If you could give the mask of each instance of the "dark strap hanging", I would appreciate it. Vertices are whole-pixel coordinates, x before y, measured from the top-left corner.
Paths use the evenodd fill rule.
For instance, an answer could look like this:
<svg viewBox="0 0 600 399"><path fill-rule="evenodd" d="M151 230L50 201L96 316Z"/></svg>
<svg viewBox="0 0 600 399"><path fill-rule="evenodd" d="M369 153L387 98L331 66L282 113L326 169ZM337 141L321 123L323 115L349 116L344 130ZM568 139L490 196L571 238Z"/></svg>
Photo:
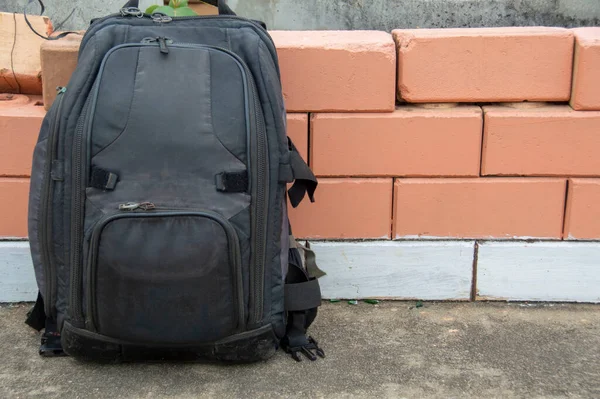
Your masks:
<svg viewBox="0 0 600 399"><path fill-rule="evenodd" d="M37 331L42 330L45 326L46 319L46 315L44 309L44 301L40 291L38 295L35 303L33 307L27 314L27 318L25 321L25 323Z"/></svg>
<svg viewBox="0 0 600 399"><path fill-rule="evenodd" d="M311 202L314 202L314 193L318 185L318 182L314 174L306 163L302 158L291 139L288 138L288 143L290 151L290 166L292 174L291 178L292 178L294 182L288 193L291 205L295 208L297 207L307 194Z"/></svg>

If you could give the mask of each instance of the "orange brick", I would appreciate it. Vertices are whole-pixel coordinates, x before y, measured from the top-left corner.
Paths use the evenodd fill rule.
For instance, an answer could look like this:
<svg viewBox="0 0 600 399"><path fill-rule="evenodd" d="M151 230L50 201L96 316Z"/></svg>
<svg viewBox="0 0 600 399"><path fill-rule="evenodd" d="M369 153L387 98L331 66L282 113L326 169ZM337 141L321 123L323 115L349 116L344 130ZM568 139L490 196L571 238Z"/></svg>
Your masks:
<svg viewBox="0 0 600 399"><path fill-rule="evenodd" d="M30 176L33 150L36 143L45 111L41 105L41 96L30 96L6 94L0 94L0 176Z"/></svg>
<svg viewBox="0 0 600 399"><path fill-rule="evenodd" d="M570 239L600 239L600 179L570 179L567 200L567 206L566 211L564 237Z"/></svg>
<svg viewBox="0 0 600 399"><path fill-rule="evenodd" d="M315 173L322 176L479 176L480 162L482 114L480 107L469 106L441 109L428 109L412 106L397 108L395 112L387 114L362 113L352 114L314 114L311 121L311 136L312 166Z"/></svg>
<svg viewBox="0 0 600 399"><path fill-rule="evenodd" d="M287 113L287 134L291 139L296 147L298 151L305 161L308 161L308 114L295 114Z"/></svg>
<svg viewBox="0 0 600 399"><path fill-rule="evenodd" d="M315 195L316 203L311 203L306 199L295 209L290 208L290 218L294 235L299 238L357 239L362 238L390 238L392 201L392 179L320 179L318 188Z"/></svg>
<svg viewBox="0 0 600 399"><path fill-rule="evenodd" d="M25 178L0 178L0 237L28 237L27 226L28 197L29 191L29 179Z"/></svg>
<svg viewBox="0 0 600 399"><path fill-rule="evenodd" d="M394 238L524 238L528 237L543 238L561 238L566 184L566 180L561 179L525 178L484 178L480 179L398 179L395 183Z"/></svg>
<svg viewBox="0 0 600 399"><path fill-rule="evenodd" d="M287 109L291 111L394 111L394 91L396 68L394 43L390 34L376 31L270 31L277 48L281 72L283 91Z"/></svg>
<svg viewBox="0 0 600 399"><path fill-rule="evenodd" d="M575 54L573 72L573 81L570 105L577 110L600 110L600 27L574 28L575 40Z"/></svg>
<svg viewBox="0 0 600 399"><path fill-rule="evenodd" d="M482 175L579 176L600 176L600 112L575 112L568 106L555 105L528 109L518 109L501 106L484 107L484 140L482 162Z"/></svg>
<svg viewBox="0 0 600 399"><path fill-rule="evenodd" d="M520 27L516 28L439 29L394 30L393 34L398 48L398 97L410 102L464 102L529 101L567 101L570 96L573 44L573 32L560 28Z"/></svg>
<svg viewBox="0 0 600 399"><path fill-rule="evenodd" d="M63 87L67 85L73 72L77 64L78 53L82 37L82 34L71 34L59 40L47 41L42 44L40 49L43 84L43 97L45 110L49 110L57 94L57 87Z"/></svg>
<svg viewBox="0 0 600 399"><path fill-rule="evenodd" d="M33 33L26 24L23 14L0 13L0 93L42 94L40 56L40 46L44 40ZM52 24L47 17L29 15L28 18L36 30L42 34L48 34L52 32Z"/></svg>

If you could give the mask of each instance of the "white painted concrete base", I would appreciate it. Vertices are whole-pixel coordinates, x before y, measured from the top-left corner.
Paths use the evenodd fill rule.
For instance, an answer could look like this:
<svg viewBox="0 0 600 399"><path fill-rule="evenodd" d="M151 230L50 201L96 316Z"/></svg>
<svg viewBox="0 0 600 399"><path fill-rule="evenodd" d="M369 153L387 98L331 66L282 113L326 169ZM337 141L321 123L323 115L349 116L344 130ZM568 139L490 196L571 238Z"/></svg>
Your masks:
<svg viewBox="0 0 600 399"><path fill-rule="evenodd" d="M440 300L468 300L471 294L474 241L374 241L370 242L312 242L312 248L316 251L318 265L328 273L320 281L324 298L372 298ZM506 242L483 242L479 244L477 264L477 285L478 299L543 301L600 302L600 242L549 242L527 243L520 241ZM34 301L37 290L27 242L0 242L0 302Z"/></svg>
<svg viewBox="0 0 600 399"><path fill-rule="evenodd" d="M474 245L473 241L438 242L398 241L378 241L374 242L313 242L311 246L315 252L318 265L328 274L320 280L323 297L328 298L379 298L445 300L466 300L470 299Z"/></svg>
<svg viewBox="0 0 600 399"><path fill-rule="evenodd" d="M7 302L35 301L37 294L37 287L33 270L29 246L29 242L0 242L0 303Z"/></svg>
<svg viewBox="0 0 600 399"><path fill-rule="evenodd" d="M479 244L477 268L477 278L478 298L487 299L547 301L600 302L600 243L584 242L542 242L534 243L512 242L488 242Z"/></svg>

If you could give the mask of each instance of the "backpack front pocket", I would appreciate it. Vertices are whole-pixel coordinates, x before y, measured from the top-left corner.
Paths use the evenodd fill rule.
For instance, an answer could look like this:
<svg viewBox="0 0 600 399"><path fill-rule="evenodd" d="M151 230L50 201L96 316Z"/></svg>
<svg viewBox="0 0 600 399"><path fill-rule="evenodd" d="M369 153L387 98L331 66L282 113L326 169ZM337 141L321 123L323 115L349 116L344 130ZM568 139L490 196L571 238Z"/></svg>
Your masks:
<svg viewBox="0 0 600 399"><path fill-rule="evenodd" d="M243 327L244 314L242 277L240 269L240 255L238 238L234 229L227 220L215 213L206 211L147 211L143 212L122 212L103 218L94 228L90 241L87 268L87 326L98 333L122 340L144 343L190 344L212 342L235 333Z"/></svg>

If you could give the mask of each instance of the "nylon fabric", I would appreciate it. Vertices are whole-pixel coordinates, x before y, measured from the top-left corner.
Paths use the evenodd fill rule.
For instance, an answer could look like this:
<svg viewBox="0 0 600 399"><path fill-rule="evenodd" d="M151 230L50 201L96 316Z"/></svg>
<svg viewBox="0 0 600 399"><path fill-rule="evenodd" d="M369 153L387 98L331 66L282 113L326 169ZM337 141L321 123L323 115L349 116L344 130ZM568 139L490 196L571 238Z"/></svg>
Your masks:
<svg viewBox="0 0 600 399"><path fill-rule="evenodd" d="M219 223L201 217L179 216L145 218L122 218L109 223L102 231L97 254L97 264L91 266L91 273L97 274L95 307L97 307L98 332L115 338L136 342L197 343L217 340L233 333L235 329L234 279L231 270L227 237ZM202 237L212 237L203 241Z"/></svg>
<svg viewBox="0 0 600 399"><path fill-rule="evenodd" d="M212 109L218 105L212 101L210 58L221 58L222 68L228 67L232 81L237 79L238 87L235 91L229 86L231 96L242 96L240 70L231 60L227 63L219 53L204 49L171 48L168 57L161 54L156 46L144 47L128 47L115 51L107 61L102 79L110 87L108 83L118 70L137 70L125 127L105 122L106 118L94 121L91 132L92 148L102 148L93 158L93 162L97 167L115 171L119 176L119 189L109 193L101 191L90 193L88 198L96 204L101 204L106 211L117 209L120 203L149 201L162 206L182 208L211 208L228 219L249 205L249 196L245 193L223 193L215 190L215 175L225 170L245 170L246 166L218 139L219 135L231 136L244 146L246 139L245 118L238 111L237 118L243 121L227 125L218 125L224 130L217 133L213 125ZM108 92L99 92L95 113L109 113L113 106L113 96ZM176 67L179 73L171 80L160 79ZM164 106L157 98L163 99L166 104L179 103L177 107ZM131 57L130 53L139 54L139 59ZM121 62L121 58L127 59L128 63Z"/></svg>
<svg viewBox="0 0 600 399"><path fill-rule="evenodd" d="M286 330L284 281L292 268L288 269L289 248L286 191L281 175L292 162L285 131L285 114L275 48L268 34L254 22L230 16L178 19L158 24L148 17L119 16L97 19L87 31L80 47L79 62L64 94L58 132L57 168L45 168L48 127L53 125L51 111L46 115L35 154L30 197L30 234L40 231L41 182L54 169L55 182L53 196L47 200L53 213L50 231L52 270L56 277L56 317L59 331L66 319L73 328L64 347L69 354L102 358L119 355L109 343L119 338L128 343L165 347L221 343L234 336L242 342L210 351L213 357L257 360L272 353L267 350L236 353L250 349L243 332L269 330L260 346L274 348ZM221 192L215 186L215 176L220 173L247 174L248 181L261 187L259 191ZM44 244L32 239L32 253L39 287L43 294L47 278L41 256ZM108 188L93 183L93 167L118 175L118 183ZM182 209L218 215L219 223L209 218L162 215ZM253 253L259 233L264 241L264 258L259 263ZM234 56L218 49L198 48L184 43L213 46L232 51ZM163 37L163 53L157 44L142 39ZM256 228L262 208L266 210L261 229Z"/></svg>
<svg viewBox="0 0 600 399"><path fill-rule="evenodd" d="M291 152L290 163L294 178L294 182L292 186L288 191L291 205L295 208L299 205L307 194L311 202L314 202L314 193L316 190L318 183L316 178L306 163L302 158L291 140L288 137Z"/></svg>
<svg viewBox="0 0 600 399"><path fill-rule="evenodd" d="M317 279L313 279L308 281L300 283L288 283L285 287L285 305L287 311L293 311L306 310L320 306L321 302L321 293L319 284Z"/></svg>

